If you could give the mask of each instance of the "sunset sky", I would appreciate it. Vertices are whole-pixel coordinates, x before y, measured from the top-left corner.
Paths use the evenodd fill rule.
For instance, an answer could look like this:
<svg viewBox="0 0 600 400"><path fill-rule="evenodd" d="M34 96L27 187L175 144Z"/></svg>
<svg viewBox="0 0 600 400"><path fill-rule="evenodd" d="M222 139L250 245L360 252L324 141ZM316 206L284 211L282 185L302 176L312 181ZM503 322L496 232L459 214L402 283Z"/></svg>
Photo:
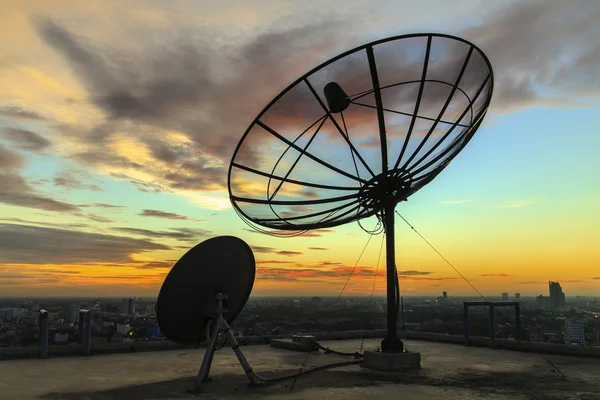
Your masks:
<svg viewBox="0 0 600 400"><path fill-rule="evenodd" d="M227 190L227 171L235 146L250 123L269 100L304 72L342 51L382 37L415 32L439 32L461 36L477 45L491 59L496 81L491 106L484 123L470 143L435 180L396 209L485 295L519 292L524 295L548 294L547 280L560 281L567 295L600 295L600 134L597 121L600 111L600 1L526 0L312 1L114 1L110 0L62 1L0 0L0 296L155 296L173 263L195 244L216 235L238 235L252 246L258 263L254 295L336 295L370 237L355 223L282 240L251 231L231 208ZM397 262L403 295L477 294L398 217L396 221ZM383 235L373 236L346 290L350 294L370 294ZM384 255L378 268L377 293L384 293ZM373 227L377 220L367 219L363 225Z"/></svg>

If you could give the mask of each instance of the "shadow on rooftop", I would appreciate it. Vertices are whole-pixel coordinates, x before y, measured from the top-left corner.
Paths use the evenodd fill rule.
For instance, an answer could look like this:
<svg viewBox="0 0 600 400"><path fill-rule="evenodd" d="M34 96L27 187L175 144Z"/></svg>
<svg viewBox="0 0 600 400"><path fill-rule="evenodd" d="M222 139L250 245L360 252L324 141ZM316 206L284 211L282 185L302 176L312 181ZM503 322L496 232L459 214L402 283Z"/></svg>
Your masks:
<svg viewBox="0 0 600 400"><path fill-rule="evenodd" d="M517 396L527 400L556 399L571 399L600 400L600 388L591 382L575 378L563 379L560 374L549 371L542 371L533 369L529 372L505 372L462 369L459 373L450 372L446 374L436 376L425 368L420 371L398 374L381 373L351 366L352 370L335 370L323 371L298 378L293 387L293 392L298 393L319 389L350 389L354 387L374 387L384 385L415 385L435 387L442 390L459 389L471 391L485 398L496 395ZM104 399L124 400L154 398L208 398L212 399L244 397L260 398L267 396L274 398L285 398L293 380L261 387L249 387L246 377L241 373L217 374L213 381L205 384L204 395L194 395L189 392L194 382L192 376L172 380L125 386L104 390L52 393L44 394L38 398L52 400L71 400L80 399L97 400ZM295 372L288 369L269 373L263 373L264 376L273 376ZM397 389L402 392L401 386Z"/></svg>

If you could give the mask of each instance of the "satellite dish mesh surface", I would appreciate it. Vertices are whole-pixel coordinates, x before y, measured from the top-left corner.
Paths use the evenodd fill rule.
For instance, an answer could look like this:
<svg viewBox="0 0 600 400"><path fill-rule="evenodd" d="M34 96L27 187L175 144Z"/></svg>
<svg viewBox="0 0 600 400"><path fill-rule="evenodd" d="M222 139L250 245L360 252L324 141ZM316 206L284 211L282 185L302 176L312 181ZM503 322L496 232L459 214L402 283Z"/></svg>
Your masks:
<svg viewBox="0 0 600 400"><path fill-rule="evenodd" d="M331 59L301 77L276 97L251 124L236 149L230 166L228 183L231 201L235 209L246 222L275 230L275 234L288 235L312 229L337 226L373 215L384 208L383 202L391 196L396 203L405 200L439 174L472 137L482 122L490 103L493 85L493 73L488 58L474 45L460 38L436 34L416 34L385 39L362 46Z"/></svg>
<svg viewBox="0 0 600 400"><path fill-rule="evenodd" d="M157 319L160 327L167 338L175 342L193 346L207 339L207 324L212 320L214 326L217 305L215 300L217 293L225 293L228 297L226 305L227 311L224 315L225 320L229 323L235 319L249 298L255 278L255 260L251 249L243 240L232 236L222 236L209 239L195 246L182 256L169 272L160 290L156 306Z"/></svg>

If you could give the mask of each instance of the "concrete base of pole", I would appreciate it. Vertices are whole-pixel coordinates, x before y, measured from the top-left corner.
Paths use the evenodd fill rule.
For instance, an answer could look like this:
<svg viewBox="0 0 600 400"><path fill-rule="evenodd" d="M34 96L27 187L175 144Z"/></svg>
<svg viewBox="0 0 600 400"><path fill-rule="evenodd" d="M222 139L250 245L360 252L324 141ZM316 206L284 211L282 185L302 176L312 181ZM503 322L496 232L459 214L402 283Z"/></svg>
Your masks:
<svg viewBox="0 0 600 400"><path fill-rule="evenodd" d="M386 353L374 351L364 351L364 357L361 366L367 368L380 371L403 371L416 370L420 369L421 355L420 353L411 352L395 353Z"/></svg>

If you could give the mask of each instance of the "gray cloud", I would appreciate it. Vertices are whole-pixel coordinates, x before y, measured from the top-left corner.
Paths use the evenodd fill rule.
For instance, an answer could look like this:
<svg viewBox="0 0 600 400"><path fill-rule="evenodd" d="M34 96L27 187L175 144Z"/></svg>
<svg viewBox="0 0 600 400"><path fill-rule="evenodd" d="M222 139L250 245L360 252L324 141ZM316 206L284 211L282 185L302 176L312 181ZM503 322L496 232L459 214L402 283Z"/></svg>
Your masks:
<svg viewBox="0 0 600 400"><path fill-rule="evenodd" d="M254 253L274 253L278 251L275 248L263 246L250 246Z"/></svg>
<svg viewBox="0 0 600 400"><path fill-rule="evenodd" d="M424 271L412 270L407 270L405 271L398 271L399 276L400 275L407 276L429 275L433 272Z"/></svg>
<svg viewBox="0 0 600 400"><path fill-rule="evenodd" d="M296 263L294 261L278 260L256 260L256 264L292 264Z"/></svg>
<svg viewBox="0 0 600 400"><path fill-rule="evenodd" d="M165 191L165 189L162 185L155 183L150 182L146 182L130 177L124 174L118 173L111 173L111 176L120 179L126 180L130 182L136 189L143 192L152 193L157 193Z"/></svg>
<svg viewBox="0 0 600 400"><path fill-rule="evenodd" d="M351 273L354 278L370 278L375 276L375 269L363 266L354 267L346 266L337 266L330 269L320 268L308 268L305 266L298 265L294 268L281 268L261 267L257 268L257 276L259 279L280 280L304 280L312 278L317 278L332 277L330 278L346 277ZM454 280L457 278L451 277L441 277L437 278L412 275L419 275L420 271L407 271L412 273L416 272L418 274L399 275L399 279L403 280L420 281L435 281ZM379 279L385 279L385 274L378 274Z"/></svg>
<svg viewBox="0 0 600 400"><path fill-rule="evenodd" d="M304 254L302 252L286 250L279 250L275 248L263 246L251 246L251 249L256 253L267 253L280 255L285 256L291 256ZM268 261L270 262L262 262L265 263L278 263L276 262Z"/></svg>
<svg viewBox="0 0 600 400"><path fill-rule="evenodd" d="M2 136L12 143L18 148L24 150L37 152L45 149L52 145L51 141L42 136L37 133L25 129L13 128L11 127L2 129Z"/></svg>
<svg viewBox="0 0 600 400"><path fill-rule="evenodd" d="M29 267L25 269L5 268L0 267L0 280L3 286L6 285L14 286L35 285L41 285L57 283L62 281L66 278L79 275L80 271L64 269L44 268L33 268Z"/></svg>
<svg viewBox="0 0 600 400"><path fill-rule="evenodd" d="M505 9L493 13L479 26L464 30L461 34L475 42L488 56L494 68L496 80L492 109L497 112L506 109L516 109L539 104L562 104L578 102L580 96L590 96L597 97L600 90L600 73L597 67L600 63L600 44L597 39L600 35L600 3L594 0L567 2L556 0L516 2Z"/></svg>
<svg viewBox="0 0 600 400"><path fill-rule="evenodd" d="M318 265L319 267L323 267L336 266L342 265L342 263L340 262L324 261L320 261Z"/></svg>
<svg viewBox="0 0 600 400"><path fill-rule="evenodd" d="M92 207L110 209L121 209L128 208L125 206L114 205L103 203L93 203L95 204L85 205L88 207Z"/></svg>
<svg viewBox="0 0 600 400"><path fill-rule="evenodd" d="M0 172L0 203L23 207L40 209L49 211L64 212L71 212L80 210L78 206L50 198L36 191L16 172L10 173L6 173Z"/></svg>
<svg viewBox="0 0 600 400"><path fill-rule="evenodd" d="M130 161L107 153L103 145L111 137L127 130L117 128L124 122L133 122L143 125L145 134L136 136L156 160L164 162L169 168L158 168L152 165L136 166L157 177L161 183L173 189L208 190L221 189L226 181L226 167L235 145L246 125L266 102L314 60L339 46L339 40L331 40L340 24L335 21L318 22L303 26L270 31L239 47L214 50L195 39L203 32L189 32L183 28L162 33L160 43L153 43L153 47L138 47L135 54L124 55L117 49L99 49L88 44L51 20L36 21L39 37L64 58L88 92L93 103L106 113L107 121L84 135L75 127L65 127L73 137L88 144L91 150L73 156L77 161L91 165L107 163L125 167ZM184 144L174 144L166 141L161 132L164 128L185 133L192 142ZM227 80L215 79L215 73L223 71L222 65L234 67ZM283 52L294 56L281 58ZM240 101L245 98L253 101Z"/></svg>
<svg viewBox="0 0 600 400"><path fill-rule="evenodd" d="M107 223L114 222L114 221L105 217L90 213L90 214L85 215L85 217L96 222Z"/></svg>
<svg viewBox="0 0 600 400"><path fill-rule="evenodd" d="M21 156L7 149L0 144L0 168L9 170L17 169L25 165L25 159Z"/></svg>
<svg viewBox="0 0 600 400"><path fill-rule="evenodd" d="M172 268L174 264L174 262L170 261L155 261L153 262L149 262L138 265L135 265L134 268L139 269L159 269Z"/></svg>
<svg viewBox="0 0 600 400"><path fill-rule="evenodd" d="M0 228L0 262L20 264L66 264L108 262L122 263L130 261L133 254L156 250L170 250L168 246L148 240L62 229L1 223Z"/></svg>
<svg viewBox="0 0 600 400"><path fill-rule="evenodd" d="M95 184L87 184L83 182L72 174L67 172L61 172L54 177L53 182L55 186L60 187L67 189L83 190L98 191L104 191L101 187Z"/></svg>
<svg viewBox="0 0 600 400"><path fill-rule="evenodd" d="M19 173L19 169L25 165L24 158L17 154L12 152L0 145L0 178L0 203L23 207L34 208L50 211L69 212L78 211L79 207L75 205L53 199L37 191L28 184Z"/></svg>
<svg viewBox="0 0 600 400"><path fill-rule="evenodd" d="M282 251L277 251L276 254L286 256L292 256L304 254L301 252L296 251L280 250Z"/></svg>
<svg viewBox="0 0 600 400"><path fill-rule="evenodd" d="M123 168L132 168L137 170L141 170L145 167L137 163L129 161L128 159L113 152L104 152L101 148L94 151L86 151L74 154L71 158L76 161L87 165L94 166L110 165Z"/></svg>
<svg viewBox="0 0 600 400"><path fill-rule="evenodd" d="M329 250L328 248L318 247L310 247L307 249L319 251L324 251Z"/></svg>
<svg viewBox="0 0 600 400"><path fill-rule="evenodd" d="M19 218L0 218L0 221L11 222L16 222L24 224L40 226L45 227L59 228L66 229L76 229L85 228L89 227L89 224L79 223L56 223L36 221L27 220Z"/></svg>
<svg viewBox="0 0 600 400"><path fill-rule="evenodd" d="M143 209L139 214L139 215L144 216L154 217L175 220L192 220L192 219L186 216L174 213L157 210L147 209Z"/></svg>
<svg viewBox="0 0 600 400"><path fill-rule="evenodd" d="M197 240L211 235L211 232L203 229L181 228L172 228L168 231L157 231L141 228L119 227L111 228L111 230L142 236L153 238L167 238L182 241L197 241Z"/></svg>
<svg viewBox="0 0 600 400"><path fill-rule="evenodd" d="M0 107L0 115L2 115L11 118L24 120L28 120L41 121L47 119L35 112L18 107L12 106L14 107Z"/></svg>

